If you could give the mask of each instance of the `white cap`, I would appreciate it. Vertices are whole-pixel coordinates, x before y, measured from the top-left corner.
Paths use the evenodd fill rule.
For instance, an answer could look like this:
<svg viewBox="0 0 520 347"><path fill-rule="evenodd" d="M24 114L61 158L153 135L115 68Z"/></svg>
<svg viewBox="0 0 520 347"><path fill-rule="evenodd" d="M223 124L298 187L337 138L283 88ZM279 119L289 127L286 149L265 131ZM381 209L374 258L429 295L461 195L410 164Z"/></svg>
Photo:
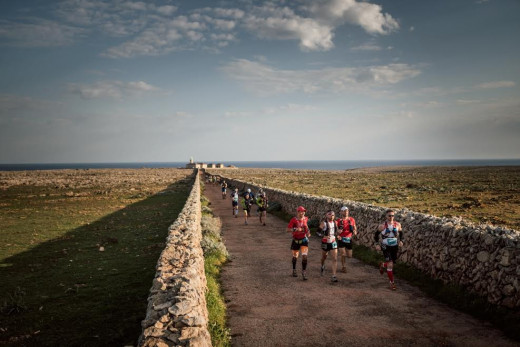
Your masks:
<svg viewBox="0 0 520 347"><path fill-rule="evenodd" d="M343 206L343 208L342 206L340 210L342 211L349 210L347 206Z"/></svg>
<svg viewBox="0 0 520 347"><path fill-rule="evenodd" d="M248 187L247 192L251 192L251 188L250 190Z"/></svg>

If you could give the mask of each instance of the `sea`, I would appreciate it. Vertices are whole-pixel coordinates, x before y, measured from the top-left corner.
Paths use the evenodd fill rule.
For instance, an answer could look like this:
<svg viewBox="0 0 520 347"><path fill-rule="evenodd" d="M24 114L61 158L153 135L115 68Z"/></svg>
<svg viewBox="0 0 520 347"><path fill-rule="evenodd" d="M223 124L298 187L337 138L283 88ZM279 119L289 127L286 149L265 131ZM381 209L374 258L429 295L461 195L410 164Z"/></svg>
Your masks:
<svg viewBox="0 0 520 347"><path fill-rule="evenodd" d="M448 159L446 160L334 160L325 160L321 161L317 160L305 161L216 161L213 163L222 163L227 166L232 165L245 168L271 168L294 169L331 170L345 170L358 168L377 167L400 166L520 166L520 159L474 159L460 160ZM0 171L52 170L61 169L96 169L149 168L184 168L187 162L122 162L120 163L44 163L4 164L0 164Z"/></svg>

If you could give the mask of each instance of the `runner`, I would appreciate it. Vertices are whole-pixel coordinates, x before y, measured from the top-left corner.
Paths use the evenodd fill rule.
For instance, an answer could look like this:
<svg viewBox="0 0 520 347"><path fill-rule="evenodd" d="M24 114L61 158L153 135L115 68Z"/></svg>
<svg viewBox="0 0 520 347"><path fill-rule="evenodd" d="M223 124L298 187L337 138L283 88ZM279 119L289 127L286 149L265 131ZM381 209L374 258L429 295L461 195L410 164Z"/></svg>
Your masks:
<svg viewBox="0 0 520 347"><path fill-rule="evenodd" d="M332 261L332 273L331 282L338 282L336 275L337 267L337 245L336 238L338 233L337 230L338 229L336 223L334 219L335 215L333 211L329 210L326 215L326 219L320 223L320 230L322 234L322 247L321 268L320 272L323 277L325 266L324 264L326 259L329 252L331 253Z"/></svg>
<svg viewBox="0 0 520 347"><path fill-rule="evenodd" d="M258 194L258 198L259 197L263 195L265 195L265 194L262 188L260 188L257 194ZM259 207L257 203L257 206L256 215L259 216L261 215L261 211L260 206ZM259 199L257 198L255 201L256 201Z"/></svg>
<svg viewBox="0 0 520 347"><path fill-rule="evenodd" d="M380 274L383 275L385 267L390 283L390 287L392 290L396 290L393 273L393 266L397 259L398 247L402 247L404 238L403 237L402 228L399 222L394 221L395 211L389 208L386 212L386 221L378 226L378 228L374 236L376 243L376 248L378 251L382 250L385 258L385 262L381 262L379 265ZM380 235L383 238L379 244L379 239Z"/></svg>
<svg viewBox="0 0 520 347"><path fill-rule="evenodd" d="M302 276L303 280L307 280L306 270L307 266L308 244L309 239L310 235L310 230L307 224L308 219L305 215L306 209L302 206L297 207L297 216L292 218L289 223L286 231L292 233L292 237L293 237L291 245L292 255L292 265L293 269L292 276L297 277L296 265L300 250L302 255Z"/></svg>
<svg viewBox="0 0 520 347"><path fill-rule="evenodd" d="M238 218L238 207L239 199L238 188L235 188L233 192L231 193L233 216L236 218Z"/></svg>
<svg viewBox="0 0 520 347"><path fill-rule="evenodd" d="M242 200L242 207L244 211L245 225L248 225L248 216L250 215L251 207L253 201L249 194L247 192Z"/></svg>
<svg viewBox="0 0 520 347"><path fill-rule="evenodd" d="M356 224L354 218L349 217L349 210L347 206L343 206L340 211L340 217L342 218L337 219L336 223L338 226L339 231L338 240L338 247L341 258L341 262L342 266L341 272L345 273L347 272L346 265L346 257L352 258L353 237L357 235L357 229Z"/></svg>
<svg viewBox="0 0 520 347"><path fill-rule="evenodd" d="M268 206L268 201L265 193L263 191L259 196L256 201L259 211L259 217L260 223L264 226L266 226L266 210Z"/></svg>
<svg viewBox="0 0 520 347"><path fill-rule="evenodd" d="M221 184L222 190L222 198L224 199L226 198L227 190L227 183L224 179L224 182L223 180Z"/></svg>

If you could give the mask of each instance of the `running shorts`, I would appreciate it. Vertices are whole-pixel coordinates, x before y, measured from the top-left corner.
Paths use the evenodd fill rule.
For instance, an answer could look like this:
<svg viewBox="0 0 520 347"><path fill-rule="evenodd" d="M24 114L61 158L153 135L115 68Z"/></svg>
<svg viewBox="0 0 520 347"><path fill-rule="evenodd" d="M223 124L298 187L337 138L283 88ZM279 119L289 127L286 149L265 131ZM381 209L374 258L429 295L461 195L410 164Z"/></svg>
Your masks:
<svg viewBox="0 0 520 347"><path fill-rule="evenodd" d="M329 243L322 242L321 246L322 250L327 252L331 250L339 248L337 242L333 241L335 242Z"/></svg>
<svg viewBox="0 0 520 347"><path fill-rule="evenodd" d="M382 249L385 260L386 261L391 261L395 263L397 260L398 246L383 246L385 245L381 246L383 247Z"/></svg>
<svg viewBox="0 0 520 347"><path fill-rule="evenodd" d="M347 250L351 250L353 245L353 241L351 237L350 242L343 242L342 240L338 240L338 248L346 248Z"/></svg>

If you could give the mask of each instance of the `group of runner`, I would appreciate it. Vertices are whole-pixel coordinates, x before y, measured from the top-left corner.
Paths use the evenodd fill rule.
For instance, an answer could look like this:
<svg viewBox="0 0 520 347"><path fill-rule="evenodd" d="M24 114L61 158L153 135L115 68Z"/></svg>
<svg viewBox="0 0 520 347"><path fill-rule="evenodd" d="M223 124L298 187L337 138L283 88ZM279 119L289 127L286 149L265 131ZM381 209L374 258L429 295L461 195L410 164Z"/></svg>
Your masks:
<svg viewBox="0 0 520 347"><path fill-rule="evenodd" d="M327 211L325 218L320 224L317 235L321 238L321 245L322 251L320 272L323 277L325 270L325 262L330 253L332 274L331 281L337 283L337 262L338 248L341 256L341 272L347 272L346 263L346 258L352 258L353 239L358 234L355 219L349 216L349 210L347 206L343 206L340 210L340 218L335 219L335 214L333 210ZM386 220L379 225L374 235L376 249L383 252L385 260L378 265L381 276L386 271L391 289L396 290L393 273L393 266L397 259L398 249L403 243L402 225L394 220L395 214L394 210L388 209L385 213ZM291 219L287 227L287 232L292 233L291 249L292 253L292 277L298 277L296 266L300 252L302 257L302 280L307 280L308 245L311 234L308 224L308 218L305 214L307 210L302 206L298 206L297 215Z"/></svg>
<svg viewBox="0 0 520 347"><path fill-rule="evenodd" d="M230 195L232 204L232 213L235 218L238 218L239 203L244 211L244 224L248 226L248 220L251 215L251 209L253 205L257 205L257 213L261 225L266 226L266 213L268 205L268 201L266 193L261 188L258 193L256 198L254 194L249 188L243 193L241 198L238 188L235 188ZM220 182L222 193L222 198L226 200L228 183L224 180Z"/></svg>
<svg viewBox="0 0 520 347"><path fill-rule="evenodd" d="M337 263L338 249L341 259L341 272L347 273L346 258L352 258L354 238L358 235L355 219L349 215L349 209L346 205L340 208L340 217L336 219L334 210L327 211L325 217L320 223L317 234L321 239L321 262L320 273L323 277L325 270L325 262L330 254L331 263L331 282L337 282ZM385 213L385 221L379 225L374 235L375 248L383 253L385 261L379 264L379 271L382 276L386 271L389 281L391 290L396 290L393 273L393 266L397 259L398 249L404 241L401 224L394 220L395 214L394 210L388 209ZM308 246L311 233L308 223L308 218L305 214L307 210L302 206L298 206L297 215L291 219L287 227L287 232L292 233L291 249L292 253L292 277L298 277L296 268L300 252L302 260L302 279L307 281L307 268ZM250 189L245 190L241 196L236 187L230 195L232 204L233 217L238 218L239 203L244 211L244 224L248 226L248 219L251 215L251 209L253 205L257 205L257 212L261 225L266 226L266 212L268 205L268 200L266 194L261 188L256 196ZM222 199L226 199L228 186L226 180L221 180Z"/></svg>

